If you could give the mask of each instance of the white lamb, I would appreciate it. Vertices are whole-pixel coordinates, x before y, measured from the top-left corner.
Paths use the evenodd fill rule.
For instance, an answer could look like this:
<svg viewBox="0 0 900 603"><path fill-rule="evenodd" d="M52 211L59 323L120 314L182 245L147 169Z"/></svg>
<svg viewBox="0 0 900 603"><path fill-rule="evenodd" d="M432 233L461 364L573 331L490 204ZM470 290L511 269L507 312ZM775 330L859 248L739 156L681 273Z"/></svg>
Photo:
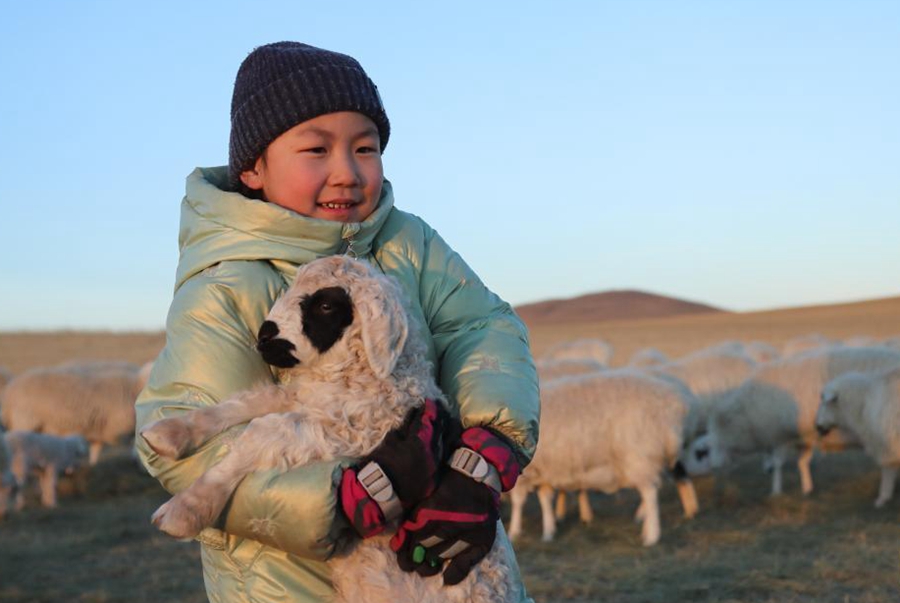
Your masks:
<svg viewBox="0 0 900 603"><path fill-rule="evenodd" d="M875 508L883 507L893 496L897 474L900 469L900 368L885 372L867 373L852 372L840 376L828 383L822 391L821 403L816 416L816 428L824 435L836 427L853 434L862 444L867 454L873 458L881 468L881 482L878 496L875 502Z"/></svg>
<svg viewBox="0 0 900 603"><path fill-rule="evenodd" d="M134 402L143 385L139 377L139 367L131 363L111 361L92 361L88 362L72 362L54 367L33 369L18 376L9 383L3 394L2 420L8 430L34 431L61 436L80 433L90 444L90 465L96 464L103 444L112 445L133 435L135 423Z"/></svg>
<svg viewBox="0 0 900 603"><path fill-rule="evenodd" d="M362 458L372 452L390 430L399 426L409 411L429 398L443 401L425 352L425 343L408 323L400 286L365 263L336 255L312 262L299 269L294 283L275 304L260 332L260 349L267 360L287 369L288 384L261 386L212 406L155 422L140 432L156 453L178 457L229 426L251 421L230 445L226 455L185 490L178 493L154 514L153 521L161 530L180 538L193 536L218 518L235 487L248 472L266 469L288 469L314 461L346 457ZM490 553L459 585L443 586L441 579L428 579L400 570L386 534L360 541L349 553L330 559L338 601L433 601L472 602L518 600L520 588L509 579L511 564L509 544L501 528ZM305 333L304 320L327 326L337 319L344 320L342 330L334 329L335 341L321 352Z"/></svg>
<svg viewBox="0 0 900 603"><path fill-rule="evenodd" d="M852 348L836 347L811 351L804 354L760 366L749 380L711 406L708 421L708 433L694 441L686 452L684 459L686 470L693 475L703 474L728 465L738 456L756 453L769 454L773 471L772 494L780 494L782 490L782 465L789 456L799 453L798 464L803 494L809 494L814 489L809 467L814 450L833 451L857 445L852 436L835 429L826 438L820 438L815 427L815 418L823 386L833 378L851 371L876 371L900 366L900 353L886 348Z"/></svg>
<svg viewBox="0 0 900 603"><path fill-rule="evenodd" d="M662 475L668 470L676 471L677 484L686 516L691 517L697 512L697 502L692 483L679 469L677 462L682 442L682 425L690 404L690 393L677 383L631 370L617 370L555 380L542 385L541 440L533 460L520 477L511 493L512 509L510 537L518 537L522 531L522 508L530 490L537 488L542 510L544 541L552 540L556 527L551 505L553 489L595 489L610 493L625 488L637 488L642 501L635 518L643 522L642 541L647 546L655 544L661 536L657 495Z"/></svg>
<svg viewBox="0 0 900 603"><path fill-rule="evenodd" d="M20 510L25 506L24 494L30 476L38 476L41 495L41 504L48 509L57 505L56 488L58 477L63 474L70 474L85 462L88 455L88 444L82 436L76 435L61 437L28 431L9 431L3 437L11 456L11 469L17 483L16 509Z"/></svg>
<svg viewBox="0 0 900 603"><path fill-rule="evenodd" d="M592 359L601 364L607 366L611 363L613 352L612 346L604 340L595 338L584 338L576 340L564 341L553 346L540 356L539 360L584 359Z"/></svg>

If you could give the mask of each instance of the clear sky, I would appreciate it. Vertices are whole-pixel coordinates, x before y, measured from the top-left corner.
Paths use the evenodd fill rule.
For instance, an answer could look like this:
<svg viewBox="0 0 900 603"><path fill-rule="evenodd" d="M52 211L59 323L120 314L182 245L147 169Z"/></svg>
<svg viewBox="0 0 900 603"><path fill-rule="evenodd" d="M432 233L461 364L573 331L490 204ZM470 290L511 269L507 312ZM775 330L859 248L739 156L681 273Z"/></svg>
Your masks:
<svg viewBox="0 0 900 603"><path fill-rule="evenodd" d="M288 38L354 55L378 85L393 127L384 162L399 207L425 217L500 296L515 304L613 289L637 288L741 311L900 295L900 1L749 1L397 2L57 1L5 2L0 28L0 330L64 328L162 329L175 278L179 208L186 176L194 167L226 164L231 89L238 64L254 46Z"/></svg>

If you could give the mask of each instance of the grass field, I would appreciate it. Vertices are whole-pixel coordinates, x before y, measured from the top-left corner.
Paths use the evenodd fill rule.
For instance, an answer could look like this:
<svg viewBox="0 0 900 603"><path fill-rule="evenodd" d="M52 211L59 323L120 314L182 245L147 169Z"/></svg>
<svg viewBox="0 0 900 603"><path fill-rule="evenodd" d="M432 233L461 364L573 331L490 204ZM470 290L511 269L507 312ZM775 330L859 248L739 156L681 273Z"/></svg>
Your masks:
<svg viewBox="0 0 900 603"><path fill-rule="evenodd" d="M760 459L749 459L728 474L696 482L701 510L694 520L683 520L674 487L670 484L661 492L662 538L655 548L640 547L639 528L631 519L639 501L635 492L622 492L615 496L593 495L594 524L582 527L573 508L552 544L540 541L540 512L533 496L526 507L524 536L515 546L528 591L538 601L676 602L689 601L767 603L773 602L877 603L900 600L900 499L877 511L873 507L879 478L876 466L858 451L817 458L812 469L817 488L811 497L800 496L797 472L786 470L784 496L769 497L769 476L762 472ZM154 480L137 470L127 450L107 450L95 470L67 484L58 509L51 511L31 507L0 522L0 602L204 602L198 544L173 542L150 526L149 515L167 496ZM624 323L533 327L532 344L536 352L566 338L600 336L615 346L618 365L640 347L653 346L674 357L725 339L759 339L777 345L794 336L815 332L837 339L859 335L882 337L900 335L900 299L752 314L720 314ZM78 358L117 358L141 362L153 358L164 342L162 334L64 333L0 333L0 363L19 373L31 367Z"/></svg>

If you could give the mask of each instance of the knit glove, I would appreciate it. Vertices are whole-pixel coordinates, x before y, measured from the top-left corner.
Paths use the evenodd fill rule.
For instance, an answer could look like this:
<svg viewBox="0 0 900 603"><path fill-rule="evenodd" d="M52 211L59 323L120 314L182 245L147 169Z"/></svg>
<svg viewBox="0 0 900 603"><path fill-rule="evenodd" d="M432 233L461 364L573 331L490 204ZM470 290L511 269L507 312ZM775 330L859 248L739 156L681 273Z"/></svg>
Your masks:
<svg viewBox="0 0 900 603"><path fill-rule="evenodd" d="M429 399L421 406L409 412L402 426L388 433L383 442L367 457L357 465L343 471L340 490L341 507L359 534L365 538L381 533L389 522L399 517L404 508L410 508L424 499L435 490L439 468L443 460L448 427L452 418L440 403Z"/></svg>
<svg viewBox="0 0 900 603"><path fill-rule="evenodd" d="M397 553L399 566L405 571L414 571L423 576L432 576L443 571L444 585L458 584L468 575L469 571L489 553L494 543L499 512L500 491L512 488L519 474L519 466L509 446L502 438L483 428L471 428L462 433L460 446L453 456L454 461L434 493L414 509L391 540L391 547ZM446 569L442 567L448 561Z"/></svg>

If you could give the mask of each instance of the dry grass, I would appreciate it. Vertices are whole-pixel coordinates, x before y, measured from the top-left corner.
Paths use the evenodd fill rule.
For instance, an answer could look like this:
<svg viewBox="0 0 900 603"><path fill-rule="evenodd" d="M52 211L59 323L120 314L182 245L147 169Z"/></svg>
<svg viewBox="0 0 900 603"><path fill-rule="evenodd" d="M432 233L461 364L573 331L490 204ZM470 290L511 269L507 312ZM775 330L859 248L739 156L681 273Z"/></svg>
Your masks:
<svg viewBox="0 0 900 603"><path fill-rule="evenodd" d="M768 498L769 478L754 458L727 475L697 482L701 511L695 520L683 520L674 487L664 487L661 497L663 535L658 547L640 547L639 528L631 519L637 504L637 494L626 491L615 496L592 495L596 518L593 526L581 527L573 510L553 543L540 542L540 516L536 500L530 499L525 514L525 535L515 548L530 593L539 601L675 602L679 601L769 603L778 602L871 603L900 600L900 499L881 511L872 508L878 484L877 468L859 452L819 458L813 467L818 490L808 499L800 495L796 471L785 472L785 496ZM167 496L153 479L136 471L126 451L105 452L102 462L87 477L86 495L64 496L57 511L31 508L0 523L0 602L204 601L198 545L176 542L154 531L147 518ZM614 345L618 365L643 346L654 346L673 357L727 339L762 340L777 345L795 336L816 332L836 339L860 335L884 337L900 334L900 302L899 298L854 304L748 314L721 314L632 322L542 326L532 329L532 345L537 353L563 339L598 335ZM109 358L143 362L154 357L165 341L161 333L128 334L67 332L46 334L16 333L0 334L0 363L19 373L29 368L77 358Z"/></svg>

